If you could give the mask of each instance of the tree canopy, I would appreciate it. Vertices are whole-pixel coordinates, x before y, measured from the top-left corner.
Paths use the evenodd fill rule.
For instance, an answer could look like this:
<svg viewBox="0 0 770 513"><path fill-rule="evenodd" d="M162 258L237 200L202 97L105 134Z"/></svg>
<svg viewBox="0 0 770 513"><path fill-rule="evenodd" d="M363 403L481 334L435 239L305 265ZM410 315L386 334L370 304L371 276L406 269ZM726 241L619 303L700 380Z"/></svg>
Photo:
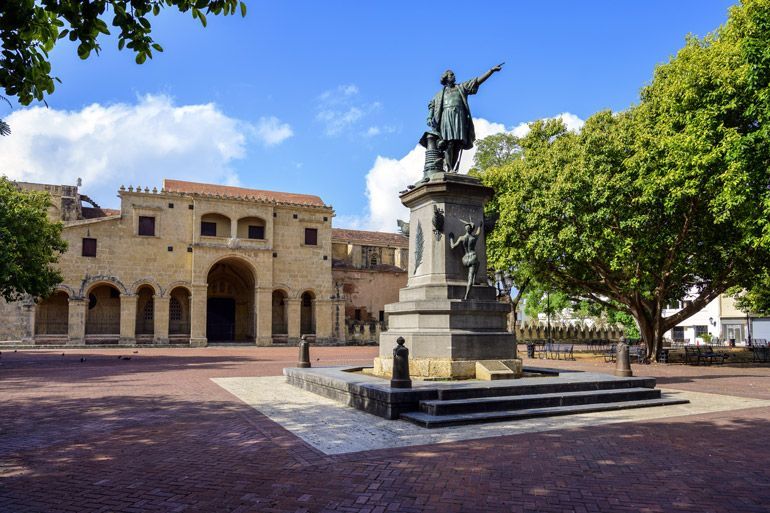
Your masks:
<svg viewBox="0 0 770 513"><path fill-rule="evenodd" d="M497 190L496 208L501 216L487 243L492 266L501 268L525 261L538 282L576 297L585 297L609 308L619 307L634 316L653 356L659 353L663 334L733 285L745 284L770 264L770 140L767 123L770 108L770 0L747 0L732 9L726 25L703 39L689 37L677 55L656 69L651 83L642 90L640 102L622 113L600 112L590 117L580 133L568 132L559 119L532 123L530 133L518 141L520 157L481 173L483 181ZM664 318L661 313L667 302L694 294L694 298L680 313Z"/></svg>
<svg viewBox="0 0 770 513"><path fill-rule="evenodd" d="M42 101L54 91L57 78L53 76L49 54L59 40L66 38L78 43L77 52L80 59L87 59L91 54L100 50L100 39L111 34L109 26L116 28L118 49L128 48L134 52L136 63L141 64L163 49L151 36L152 27L150 19L166 8L174 8L183 13L188 12L205 27L207 22L206 14L223 15L246 14L246 4L239 0L55 0L4 0L0 15L0 85L8 97L16 97L21 105L28 105L34 100ZM0 120L0 129L8 126Z"/></svg>
<svg viewBox="0 0 770 513"><path fill-rule="evenodd" d="M19 300L26 294L38 297L47 297L54 286L62 281L61 274L52 266L58 261L58 256L66 250L67 245L61 238L62 223L51 223L46 215L51 197L45 192L22 191L6 178L0 176L0 295L7 301Z"/></svg>

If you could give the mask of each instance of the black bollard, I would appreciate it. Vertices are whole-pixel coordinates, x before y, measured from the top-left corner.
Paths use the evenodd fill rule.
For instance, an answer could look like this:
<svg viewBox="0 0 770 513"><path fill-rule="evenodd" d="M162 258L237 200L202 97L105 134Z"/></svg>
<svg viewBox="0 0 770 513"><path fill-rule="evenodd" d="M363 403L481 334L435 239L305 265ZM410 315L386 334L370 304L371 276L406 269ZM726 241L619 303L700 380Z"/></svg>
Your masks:
<svg viewBox="0 0 770 513"><path fill-rule="evenodd" d="M614 373L615 376L622 377L629 377L633 376L630 364L630 358L628 345L627 345L622 338L617 344L616 355L616 367Z"/></svg>
<svg viewBox="0 0 770 513"><path fill-rule="evenodd" d="M310 368L311 366L309 354L309 343L307 335L302 335L301 340L299 344L299 355L298 360L297 367L302 368Z"/></svg>
<svg viewBox="0 0 770 513"><path fill-rule="evenodd" d="M398 337L396 346L393 351L393 363L392 378L390 384L391 388L412 388L412 383L409 372L409 350L404 346L405 342L404 337Z"/></svg>

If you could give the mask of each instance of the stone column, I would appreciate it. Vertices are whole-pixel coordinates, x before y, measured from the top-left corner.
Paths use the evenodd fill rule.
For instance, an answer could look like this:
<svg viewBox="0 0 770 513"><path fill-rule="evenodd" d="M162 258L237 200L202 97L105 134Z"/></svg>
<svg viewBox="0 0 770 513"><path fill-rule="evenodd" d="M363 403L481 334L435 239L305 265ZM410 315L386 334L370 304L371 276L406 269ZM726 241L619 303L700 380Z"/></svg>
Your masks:
<svg viewBox="0 0 770 513"><path fill-rule="evenodd" d="M347 333L345 321L345 301L342 299L336 299L332 301L332 316L333 320L332 333L333 338L340 341L345 341L347 337Z"/></svg>
<svg viewBox="0 0 770 513"><path fill-rule="evenodd" d="M190 345L193 347L202 347L207 345L206 330L207 300L207 284L192 285L191 308L191 322Z"/></svg>
<svg viewBox="0 0 770 513"><path fill-rule="evenodd" d="M22 303L22 313L24 317L24 323L21 343L28 344L34 344L35 328L36 305L32 297L26 297Z"/></svg>
<svg viewBox="0 0 770 513"><path fill-rule="evenodd" d="M154 344L168 344L169 340L169 311L170 297L160 297L155 295L153 299L154 305Z"/></svg>
<svg viewBox="0 0 770 513"><path fill-rule="evenodd" d="M136 316L138 296L131 294L132 295L121 294L120 299L120 333L119 344L136 344Z"/></svg>
<svg viewBox="0 0 770 513"><path fill-rule="evenodd" d="M86 313L88 304L88 300L83 298L70 298L68 308L68 339L70 345L84 345L85 333Z"/></svg>
<svg viewBox="0 0 770 513"><path fill-rule="evenodd" d="M256 338L256 344L261 346L272 345L272 288L258 287L256 294L256 325L257 329Z"/></svg>
<svg viewBox="0 0 770 513"><path fill-rule="evenodd" d="M289 339L299 339L301 328L301 300L297 298L290 298L286 300L287 302L287 311L288 333Z"/></svg>
<svg viewBox="0 0 770 513"><path fill-rule="evenodd" d="M314 301L316 328L316 336L320 339L328 339L333 337L333 308L331 300L320 300L318 299Z"/></svg>

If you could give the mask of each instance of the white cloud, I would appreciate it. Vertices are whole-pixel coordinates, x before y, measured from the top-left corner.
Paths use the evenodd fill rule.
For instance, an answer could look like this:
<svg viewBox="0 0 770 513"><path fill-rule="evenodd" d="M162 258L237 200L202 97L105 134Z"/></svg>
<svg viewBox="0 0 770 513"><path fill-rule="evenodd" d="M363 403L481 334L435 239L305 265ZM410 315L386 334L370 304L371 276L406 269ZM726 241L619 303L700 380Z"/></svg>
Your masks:
<svg viewBox="0 0 770 513"><path fill-rule="evenodd" d="M346 110L341 111L328 109L319 111L316 118L325 124L325 134L329 136L334 136L339 134L343 131L357 122L363 116L363 112L358 107L351 107Z"/></svg>
<svg viewBox="0 0 770 513"><path fill-rule="evenodd" d="M0 173L16 180L60 184L74 184L79 176L83 179L82 191L104 206L117 206L116 193L121 183L161 188L163 177L236 185L239 181L237 174L228 166L233 160L244 158L246 151L246 133L256 133L265 144L286 137L291 128L274 118L267 118L265 124L256 127L225 115L213 104L176 106L168 96L147 95L138 99L137 104L90 105L79 111L65 111L38 107L16 111L6 118L13 128L13 135L0 138Z"/></svg>
<svg viewBox="0 0 770 513"><path fill-rule="evenodd" d="M276 145L293 136L293 132L289 124L281 122L277 117L272 116L270 117L261 117L255 129L256 136L267 146L271 146Z"/></svg>
<svg viewBox="0 0 770 513"><path fill-rule="evenodd" d="M398 197L398 193L421 178L424 165L424 148L417 144L413 149L400 159L377 156L374 165L366 175L366 192L369 203L367 214L362 216L340 216L335 224L338 226L390 232L396 231L396 219L408 220L409 214L408 209L402 205ZM505 125L499 123L491 122L482 118L474 118L476 135L479 140L491 135L506 131ZM561 117L569 130L579 130L584 122L572 113L563 113L553 117ZM463 152L459 168L460 173L467 174L472 166L476 148ZM529 130L528 123L521 123L508 131L519 137L524 137Z"/></svg>
<svg viewBox="0 0 770 513"><path fill-rule="evenodd" d="M573 114L568 112L564 112L555 116L543 119L548 120L560 118L565 125L567 130L575 132L580 131L585 123L584 120ZM530 129L529 124L532 122L521 122L509 132L518 137L524 137L529 133Z"/></svg>
<svg viewBox="0 0 770 513"><path fill-rule="evenodd" d="M396 127L387 125L385 126L370 126L365 133L365 137L375 137L379 135L386 134L391 134L397 131Z"/></svg>
<svg viewBox="0 0 770 513"><path fill-rule="evenodd" d="M331 137L337 136L358 124L361 119L382 107L379 102L366 103L359 98L359 88L353 84L347 85L341 85L334 89L323 92L319 97L319 102L316 119L324 125L324 134Z"/></svg>

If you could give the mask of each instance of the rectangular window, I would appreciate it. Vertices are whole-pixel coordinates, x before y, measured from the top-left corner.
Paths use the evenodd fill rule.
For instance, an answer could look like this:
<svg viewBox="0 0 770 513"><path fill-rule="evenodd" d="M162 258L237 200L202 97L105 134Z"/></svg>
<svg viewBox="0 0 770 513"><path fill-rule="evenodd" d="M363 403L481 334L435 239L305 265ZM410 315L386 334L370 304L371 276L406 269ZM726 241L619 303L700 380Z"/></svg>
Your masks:
<svg viewBox="0 0 770 513"><path fill-rule="evenodd" d="M317 240L318 230L314 228L305 228L305 238L304 245L317 245Z"/></svg>
<svg viewBox="0 0 770 513"><path fill-rule="evenodd" d="M201 236L217 236L217 229L216 231L217 226L215 222L209 222L201 221Z"/></svg>
<svg viewBox="0 0 770 513"><path fill-rule="evenodd" d="M680 327L678 326L672 329L672 338L675 340L680 340L684 339L684 327Z"/></svg>
<svg viewBox="0 0 770 513"><path fill-rule="evenodd" d="M708 333L708 327L704 325L696 325L695 327L694 325L695 332L695 336L698 337Z"/></svg>
<svg viewBox="0 0 770 513"><path fill-rule="evenodd" d="M139 216L138 223L138 235L143 236L155 236L155 217L147 216Z"/></svg>
<svg viewBox="0 0 770 513"><path fill-rule="evenodd" d="M354 312L354 318L356 321L360 321L361 319L361 309L355 309Z"/></svg>
<svg viewBox="0 0 770 513"><path fill-rule="evenodd" d="M379 320L380 322L384 322L385 318L385 312L382 310L380 310L379 313Z"/></svg>
<svg viewBox="0 0 770 513"><path fill-rule="evenodd" d="M82 238L82 256L87 257L96 257L97 247L97 239L91 238Z"/></svg>
<svg viewBox="0 0 770 513"><path fill-rule="evenodd" d="M264 226L256 226L248 225L248 239L264 239Z"/></svg>

